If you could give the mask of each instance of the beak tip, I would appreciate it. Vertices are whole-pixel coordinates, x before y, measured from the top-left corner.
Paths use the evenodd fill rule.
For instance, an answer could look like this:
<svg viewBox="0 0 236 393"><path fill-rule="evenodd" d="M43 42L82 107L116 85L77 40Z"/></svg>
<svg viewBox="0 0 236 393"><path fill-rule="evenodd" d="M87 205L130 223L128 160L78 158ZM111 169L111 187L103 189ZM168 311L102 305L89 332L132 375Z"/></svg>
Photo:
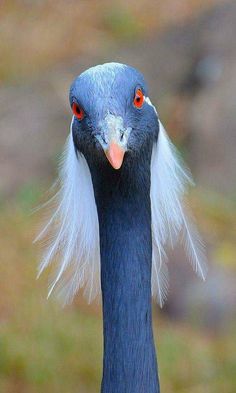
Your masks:
<svg viewBox="0 0 236 393"><path fill-rule="evenodd" d="M115 170L119 170L121 168L122 164L123 163L113 163L112 165Z"/></svg>
<svg viewBox="0 0 236 393"><path fill-rule="evenodd" d="M105 152L105 154L112 167L116 170L118 170L121 168L123 161L125 152L124 149L117 144L113 142L112 142L108 148Z"/></svg>

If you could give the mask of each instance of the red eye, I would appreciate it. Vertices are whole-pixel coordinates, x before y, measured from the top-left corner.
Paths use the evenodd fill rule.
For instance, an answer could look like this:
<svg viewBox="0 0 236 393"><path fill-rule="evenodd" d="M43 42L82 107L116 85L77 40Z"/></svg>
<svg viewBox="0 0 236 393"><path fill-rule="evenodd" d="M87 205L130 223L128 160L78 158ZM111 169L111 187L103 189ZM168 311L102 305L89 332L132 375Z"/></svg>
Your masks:
<svg viewBox="0 0 236 393"><path fill-rule="evenodd" d="M134 104L137 108L141 108L143 104L144 100L144 96L142 91L141 89L137 89L136 93L135 94L133 102Z"/></svg>
<svg viewBox="0 0 236 393"><path fill-rule="evenodd" d="M73 113L77 118L78 120L82 120L84 117L84 111L78 104L74 103L72 105L72 109Z"/></svg>

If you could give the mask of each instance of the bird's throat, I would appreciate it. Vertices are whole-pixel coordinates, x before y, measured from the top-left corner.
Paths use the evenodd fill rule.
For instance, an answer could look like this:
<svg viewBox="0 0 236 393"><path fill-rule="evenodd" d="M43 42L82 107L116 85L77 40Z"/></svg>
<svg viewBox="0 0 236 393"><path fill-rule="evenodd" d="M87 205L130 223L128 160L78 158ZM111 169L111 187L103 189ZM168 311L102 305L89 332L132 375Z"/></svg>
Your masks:
<svg viewBox="0 0 236 393"><path fill-rule="evenodd" d="M159 388L156 358L152 328L151 293L151 266L152 254L150 192L150 164L147 163L147 167L137 168L132 174L132 166L123 167L118 173L108 167L93 172L92 176L98 213L100 232L101 266L101 275L103 306L104 332L104 351L102 393L159 393Z"/></svg>

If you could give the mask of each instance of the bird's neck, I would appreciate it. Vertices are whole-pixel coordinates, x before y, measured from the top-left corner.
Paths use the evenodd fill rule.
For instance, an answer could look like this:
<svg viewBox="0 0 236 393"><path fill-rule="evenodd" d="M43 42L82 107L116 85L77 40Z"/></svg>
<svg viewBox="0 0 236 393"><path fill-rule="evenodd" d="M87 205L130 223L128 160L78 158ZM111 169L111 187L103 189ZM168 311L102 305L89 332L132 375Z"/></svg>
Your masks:
<svg viewBox="0 0 236 393"><path fill-rule="evenodd" d="M101 275L103 306L104 330L104 352L102 393L159 393L159 388L155 349L154 345L152 327L151 292L151 269L152 251L151 228L150 187L150 160L144 161L138 166L127 166L116 172L108 167L95 171L92 176L98 213L100 232L101 266Z"/></svg>

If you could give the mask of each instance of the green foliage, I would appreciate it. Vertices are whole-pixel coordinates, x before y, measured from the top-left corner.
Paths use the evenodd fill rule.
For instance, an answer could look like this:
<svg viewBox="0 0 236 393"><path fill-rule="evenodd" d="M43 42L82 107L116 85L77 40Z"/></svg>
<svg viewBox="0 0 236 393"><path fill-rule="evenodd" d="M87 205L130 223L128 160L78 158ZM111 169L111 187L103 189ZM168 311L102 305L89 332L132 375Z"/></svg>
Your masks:
<svg viewBox="0 0 236 393"><path fill-rule="evenodd" d="M42 191L40 187L39 187L37 183L28 183L21 187L21 188L17 194L15 200L17 205L24 211L29 213L29 212L39 204L40 199L42 195Z"/></svg>
<svg viewBox="0 0 236 393"><path fill-rule="evenodd" d="M177 393L204 393L218 393L222 392L227 393L231 393L235 391L236 387L236 375L232 372L236 356L235 332L233 336L227 334L220 336L212 336L203 332L196 331L189 326L178 325L169 324L166 320L165 325L158 335L157 343L159 350L159 360L160 374L162 378L163 391Z"/></svg>
<svg viewBox="0 0 236 393"><path fill-rule="evenodd" d="M140 21L136 20L131 12L121 7L115 7L113 6L105 11L103 19L104 27L110 31L115 38L120 40L125 39L132 39L140 36L143 30Z"/></svg>

